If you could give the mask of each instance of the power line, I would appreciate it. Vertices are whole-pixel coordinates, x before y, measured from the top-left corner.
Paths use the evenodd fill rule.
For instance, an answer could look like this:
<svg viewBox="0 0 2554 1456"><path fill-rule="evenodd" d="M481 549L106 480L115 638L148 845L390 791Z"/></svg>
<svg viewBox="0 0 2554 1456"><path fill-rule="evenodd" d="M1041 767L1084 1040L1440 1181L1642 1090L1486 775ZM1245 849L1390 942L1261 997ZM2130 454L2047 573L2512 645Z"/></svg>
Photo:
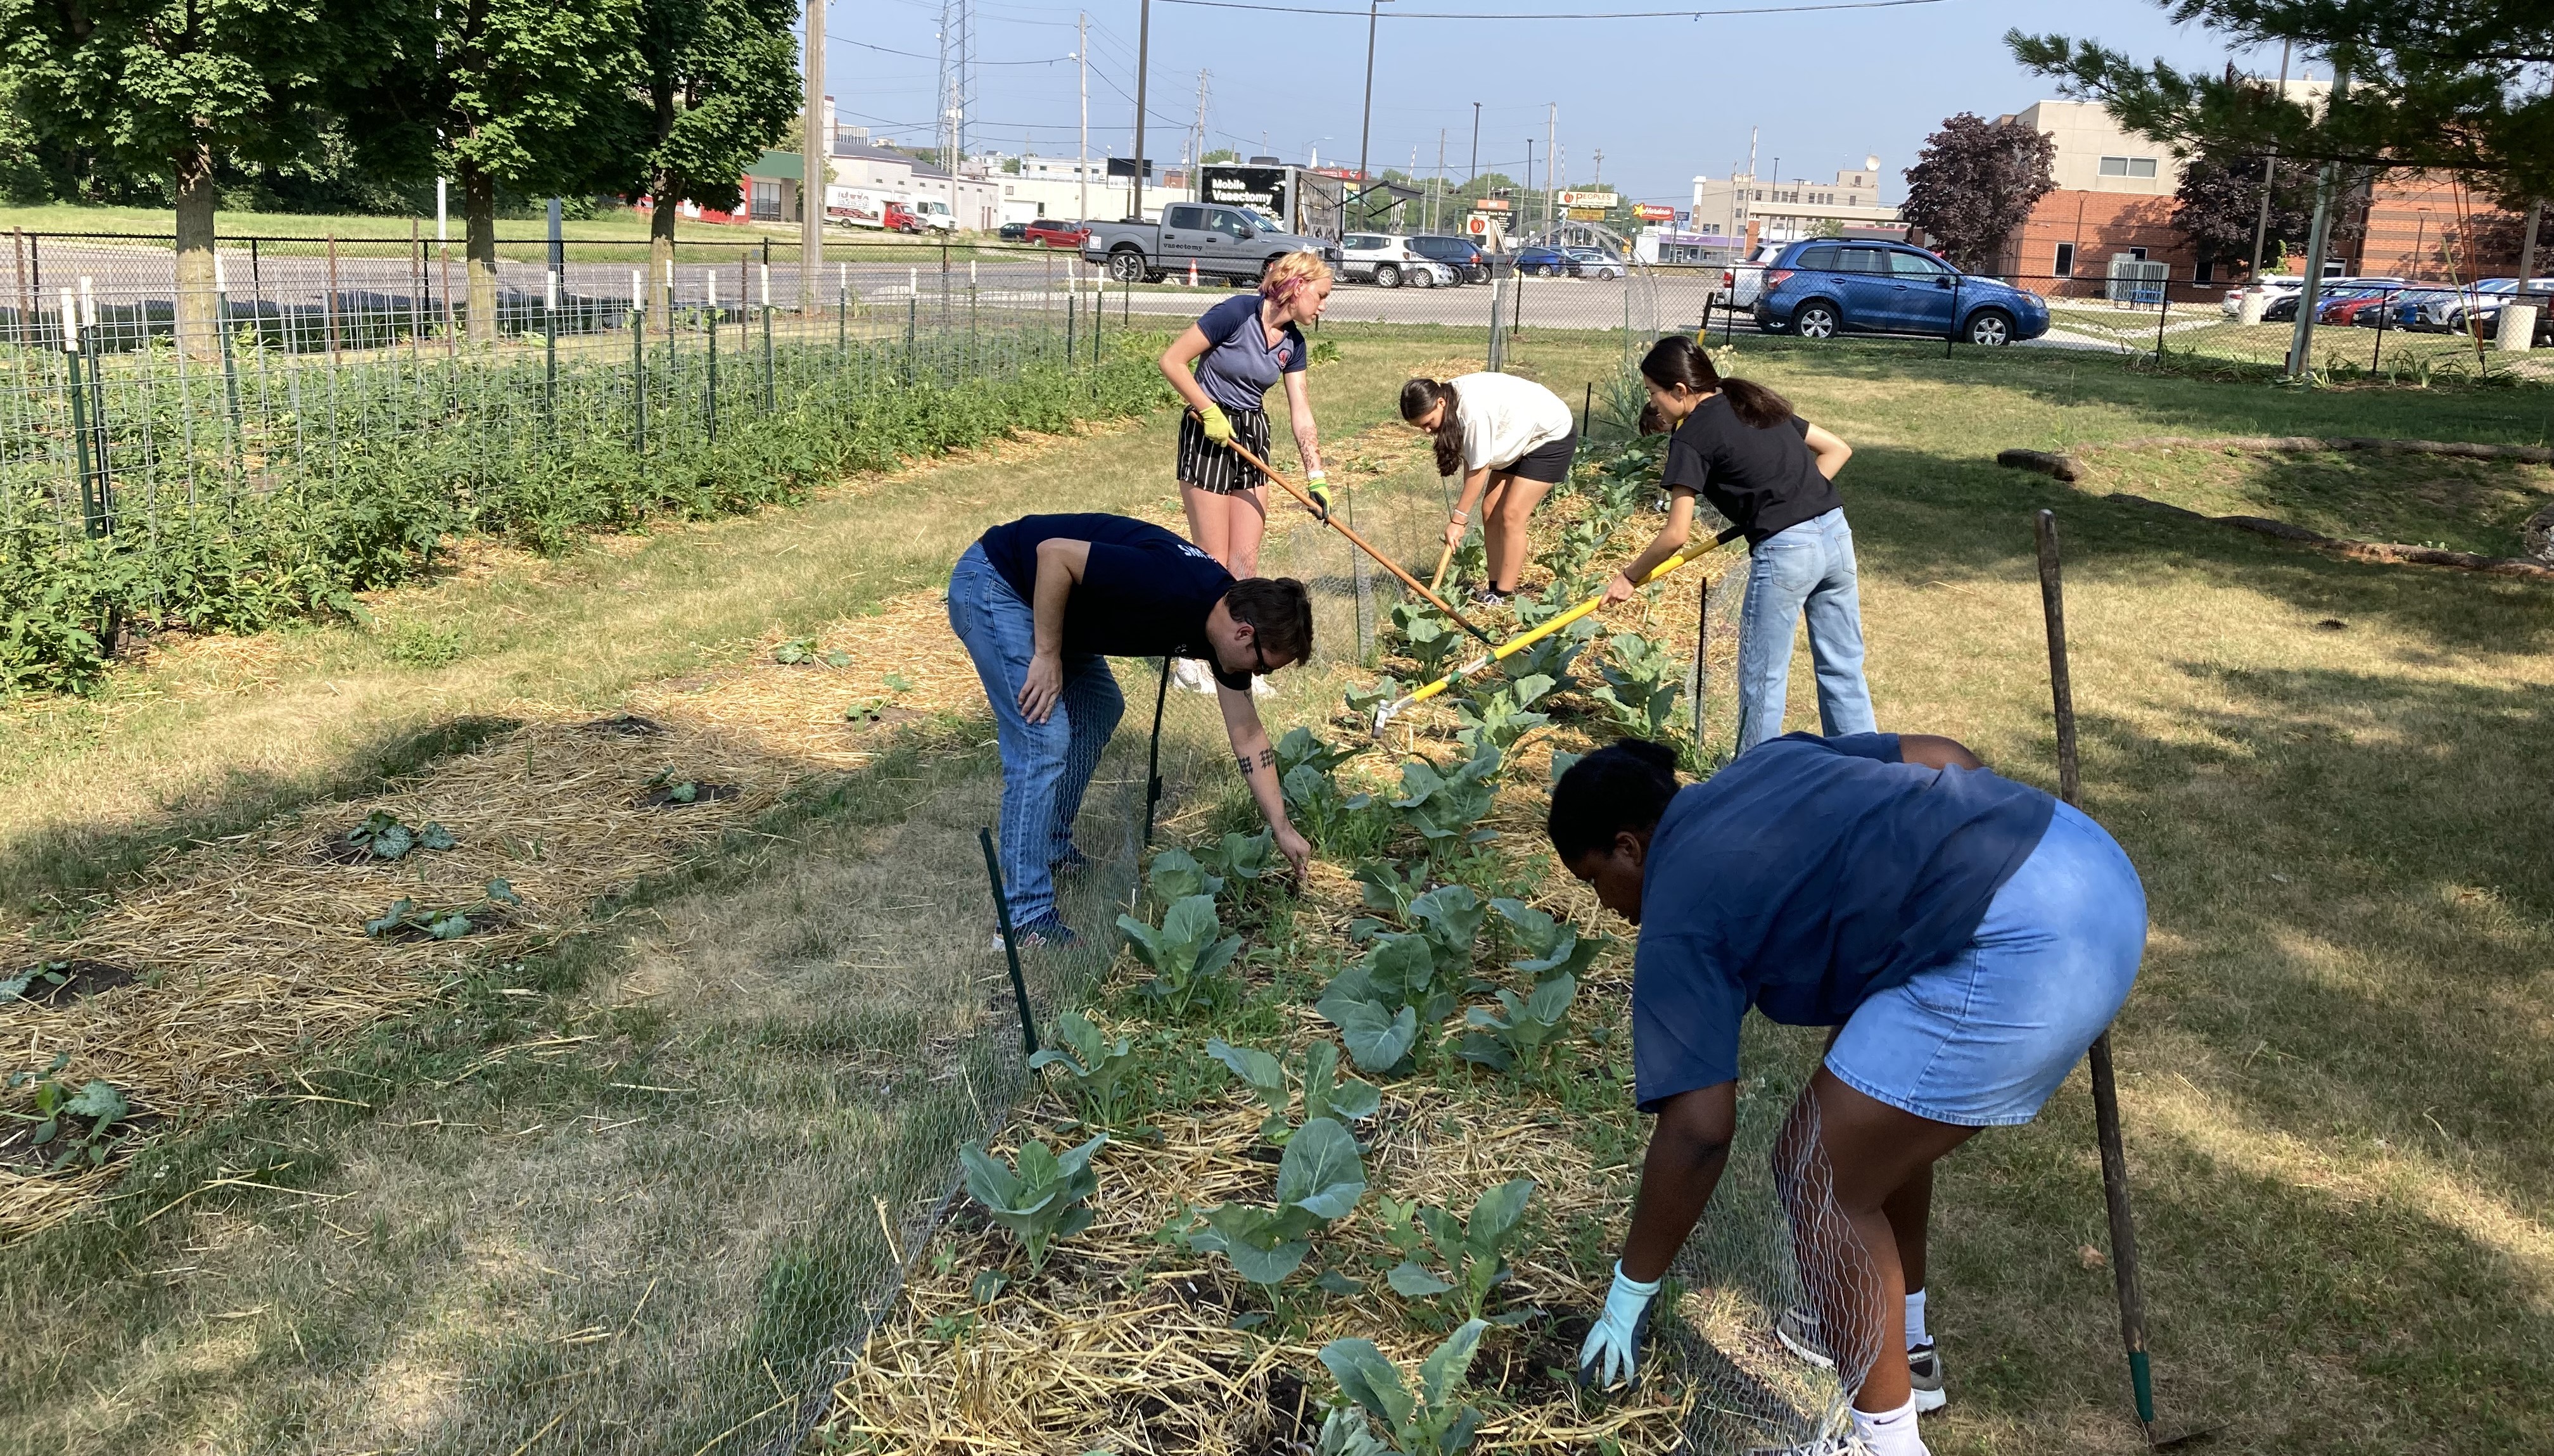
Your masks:
<svg viewBox="0 0 2554 1456"><path fill-rule="evenodd" d="M1829 3L1705 9L1600 12L1482 13L1478 12L1384 12L1384 19L1441 19L1474 21L1569 21L1652 18L1690 19L1731 16L1803 14L1817 12L1884 9L1940 4L1949 0L1833 0ZM1254 3L1243 0L1162 0L1165 4L1292 14L1367 18L1367 11Z"/></svg>
<svg viewBox="0 0 2554 1456"><path fill-rule="evenodd" d="M829 38L829 45L850 46L902 57L938 61L939 56L901 51L844 38ZM1056 57L1028 60L986 60L969 57L970 66L994 65L1050 65L1059 63L1070 57Z"/></svg>

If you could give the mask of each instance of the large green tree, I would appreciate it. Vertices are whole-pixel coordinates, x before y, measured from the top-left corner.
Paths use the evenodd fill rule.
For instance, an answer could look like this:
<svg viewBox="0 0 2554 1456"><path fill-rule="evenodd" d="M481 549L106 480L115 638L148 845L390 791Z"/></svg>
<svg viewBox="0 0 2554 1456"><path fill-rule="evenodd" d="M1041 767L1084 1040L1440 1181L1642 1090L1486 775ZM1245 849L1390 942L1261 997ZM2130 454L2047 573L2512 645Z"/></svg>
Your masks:
<svg viewBox="0 0 2554 1456"><path fill-rule="evenodd" d="M639 22L639 0L392 0L397 14L396 61L377 85L341 89L336 98L370 164L405 180L448 176L458 184L465 223L468 331L475 341L495 338L497 305L495 225L499 190L537 194L584 193L613 183L624 169L633 137L628 102L640 74L633 43Z"/></svg>
<svg viewBox="0 0 2554 1456"><path fill-rule="evenodd" d="M117 168L169 176L174 195L178 334L181 346L201 355L217 347L213 258L218 160L227 157L248 165L293 163L316 148L325 118L321 100L334 85L364 85L377 74L384 53L380 7L343 0L0 0L0 60L15 91L15 104L35 128Z"/></svg>
<svg viewBox="0 0 2554 1456"><path fill-rule="evenodd" d="M2068 91L2102 100L2121 123L2157 140L2222 156L2276 155L2355 168L2413 168L2489 175L2507 199L2554 195L2554 89L2547 84L2547 67L2554 64L2554 7L2543 0L2157 0L2176 22L2202 24L2241 49L2286 43L2348 76L2348 90L2325 105L2307 105L2228 66L2223 72L2184 71L2160 60L2143 62L2093 41L2010 31L2006 42L2024 65L2059 79Z"/></svg>
<svg viewBox="0 0 2554 1456"><path fill-rule="evenodd" d="M651 203L649 285L660 319L670 306L663 290L680 203L688 200L713 209L734 209L741 201L740 181L747 168L781 138L801 107L797 42L793 32L797 0L640 0L635 38L639 79L628 129L637 136L626 163L631 191L646 195Z"/></svg>

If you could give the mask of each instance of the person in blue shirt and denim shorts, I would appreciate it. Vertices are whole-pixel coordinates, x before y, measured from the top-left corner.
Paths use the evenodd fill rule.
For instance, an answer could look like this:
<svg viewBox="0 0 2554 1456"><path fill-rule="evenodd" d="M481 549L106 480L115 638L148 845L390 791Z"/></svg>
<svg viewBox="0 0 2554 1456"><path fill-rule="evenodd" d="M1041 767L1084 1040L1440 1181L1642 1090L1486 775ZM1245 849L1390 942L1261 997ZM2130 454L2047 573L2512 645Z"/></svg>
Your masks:
<svg viewBox="0 0 2554 1456"><path fill-rule="evenodd" d="M1778 1332L1798 1353L1839 1368L1860 1441L1875 1456L1920 1456L1916 1413L1945 1403L1940 1364L1924 1326L1925 1235L1933 1164L1982 1128L2030 1122L2121 1008L2136 977L2148 930L2144 888L2124 851L2094 821L2041 791L2000 777L1950 738L1874 733L1825 738L1798 733L1771 739L1699 784L1680 787L1666 745L1627 739L1581 758L1555 785L1548 827L1558 857L1639 930L1631 1007L1636 1103L1657 1118L1613 1289L1582 1350L1582 1377L1607 1385L1634 1375L1651 1296L1714 1191L1735 1130L1740 1024L1751 1005L1776 1023L1836 1028L1822 1062L1776 1139L1775 1178L1791 1219L1807 1306L1785 1313Z"/></svg>
<svg viewBox="0 0 2554 1456"><path fill-rule="evenodd" d="M1216 305L1168 347L1158 365L1188 406L1178 432L1177 476L1193 541L1237 578L1254 577L1266 522L1265 478L1229 447L1236 442L1265 462L1271 438L1264 395L1282 383L1308 492L1327 509L1329 500L1314 414L1305 383L1310 353L1300 325L1319 319L1334 285L1330 270L1319 254L1297 251L1267 266L1256 293L1237 295ZM1212 692L1212 686L1193 663L1175 669L1175 681L1190 691Z"/></svg>
<svg viewBox="0 0 2554 1456"><path fill-rule="evenodd" d="M1828 735L1870 732L1877 728L1866 679L1853 537L1832 480L1853 453L1845 441L1796 415L1789 400L1762 385L1721 375L1696 340L1674 334L1653 345L1640 366L1650 400L1643 427L1673 429L1661 483L1671 494L1670 518L1648 547L1606 585L1608 603L1627 601L1645 575L1685 545L1697 493L1744 532L1752 554L1740 626L1737 754L1782 733L1797 623L1805 616L1823 730Z"/></svg>

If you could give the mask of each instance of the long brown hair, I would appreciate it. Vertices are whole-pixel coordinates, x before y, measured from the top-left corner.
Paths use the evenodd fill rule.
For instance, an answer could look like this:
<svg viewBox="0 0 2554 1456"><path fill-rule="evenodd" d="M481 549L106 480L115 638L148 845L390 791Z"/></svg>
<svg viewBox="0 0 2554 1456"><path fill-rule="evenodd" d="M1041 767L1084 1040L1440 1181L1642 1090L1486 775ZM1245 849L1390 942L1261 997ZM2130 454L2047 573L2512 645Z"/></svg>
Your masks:
<svg viewBox="0 0 2554 1456"><path fill-rule="evenodd" d="M1644 377L1664 390L1682 387L1693 393L1706 393L1716 389L1725 394L1739 420L1753 428L1769 429L1790 419L1796 411L1790 400L1771 389L1749 381L1721 376L1704 350L1692 338L1679 334L1661 338L1645 356L1639 368ZM1404 411L1408 415L1408 394L1405 389Z"/></svg>
<svg viewBox="0 0 2554 1456"><path fill-rule="evenodd" d="M1436 464L1442 476L1460 476L1463 464L1463 435L1458 413L1458 395L1451 384L1427 378L1414 378L1407 381L1400 393L1400 412L1405 421L1416 421L1442 402L1445 410L1433 433Z"/></svg>

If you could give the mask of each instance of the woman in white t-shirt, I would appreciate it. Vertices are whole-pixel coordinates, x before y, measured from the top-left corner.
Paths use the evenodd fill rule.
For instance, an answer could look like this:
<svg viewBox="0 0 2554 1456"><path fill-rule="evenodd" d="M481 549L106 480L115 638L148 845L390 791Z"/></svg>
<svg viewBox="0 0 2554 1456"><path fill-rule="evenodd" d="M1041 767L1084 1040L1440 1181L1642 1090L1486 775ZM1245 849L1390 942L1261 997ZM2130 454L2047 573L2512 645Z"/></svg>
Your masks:
<svg viewBox="0 0 2554 1456"><path fill-rule="evenodd" d="M1437 465L1442 476L1461 476L1461 490L1444 538L1449 547L1460 543L1476 505L1483 510L1489 581L1475 600L1489 606L1514 596L1527 550L1527 518L1554 487L1566 481L1577 444L1574 418L1568 404L1544 387L1513 375L1476 372L1446 382L1423 378L1408 380L1399 398L1404 421L1435 436Z"/></svg>

